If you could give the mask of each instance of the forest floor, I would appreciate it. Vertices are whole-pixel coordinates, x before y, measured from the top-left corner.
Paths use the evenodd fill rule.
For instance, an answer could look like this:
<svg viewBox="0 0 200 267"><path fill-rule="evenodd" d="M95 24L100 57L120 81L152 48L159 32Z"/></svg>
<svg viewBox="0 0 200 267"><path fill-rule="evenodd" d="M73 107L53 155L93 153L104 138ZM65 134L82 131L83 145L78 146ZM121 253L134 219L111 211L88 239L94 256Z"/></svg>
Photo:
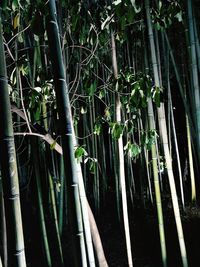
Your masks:
<svg viewBox="0 0 200 267"><path fill-rule="evenodd" d="M157 217L155 209L148 207L143 210L139 204L135 207L129 207L130 232L132 245L133 267L162 267L161 261ZM106 203L105 207L101 207L102 211L99 216L95 216L102 242L105 254L109 267L128 267L127 260L125 239L124 234L123 223L119 224L116 214L116 207L112 207L115 202L114 196L110 194L106 199L105 203ZM187 207L185 213L181 212L181 216L185 238L187 253L188 255L189 267L199 267L200 243L200 207ZM26 221L25 225L29 225L29 229L24 229L28 236L25 239L26 251L28 267L45 267L43 252L41 244L41 235L39 227L39 223L37 220L37 216L24 218ZM174 217L172 207L167 204L164 208L164 217L166 240L168 259L168 267L182 267ZM65 229L65 233L63 237L64 253L65 261L68 267L73 267L72 262L71 244L68 229ZM55 254L54 259L53 267L58 267ZM54 240L53 232L49 232L49 236ZM50 249L54 252L56 245L55 241L53 247ZM30 226L32 229L30 232Z"/></svg>
<svg viewBox="0 0 200 267"><path fill-rule="evenodd" d="M137 206L131 213L129 210L130 222L130 229L132 246L133 266L136 267L162 267L161 261L158 229L156 211L149 208L144 210ZM112 213L112 208L108 207L104 214L98 222L100 233L109 267L128 267L127 260L125 239L123 228L120 228L116 217ZM199 267L200 239L200 207L191 207L187 206L184 214L182 211L181 215L189 265L191 267ZM168 267L182 267L176 229L172 207L170 206L166 206L164 212L164 216L166 241L168 260Z"/></svg>

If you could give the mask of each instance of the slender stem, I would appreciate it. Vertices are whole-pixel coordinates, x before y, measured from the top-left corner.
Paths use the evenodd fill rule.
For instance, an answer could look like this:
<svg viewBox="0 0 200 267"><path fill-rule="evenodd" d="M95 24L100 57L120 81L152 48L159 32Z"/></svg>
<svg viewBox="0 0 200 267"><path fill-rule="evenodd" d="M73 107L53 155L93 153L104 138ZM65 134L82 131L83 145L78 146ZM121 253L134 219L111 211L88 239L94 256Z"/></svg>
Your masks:
<svg viewBox="0 0 200 267"><path fill-rule="evenodd" d="M26 263L24 247L24 240L23 233L21 212L19 190L19 185L17 167L15 147L14 141L12 120L11 109L8 91L8 84L5 58L3 42L2 34L2 30L1 17L0 19L0 89L0 141L0 158L2 175L5 206L6 221L7 229L8 245L8 266L26 267Z"/></svg>
<svg viewBox="0 0 200 267"><path fill-rule="evenodd" d="M168 140L167 128L166 123L164 103L160 103L160 107L158 109L157 107L159 126L161 140L163 147L165 158L167 170L169 182L171 194L174 213L179 242L180 249L182 261L184 267L188 267L187 255L182 225L180 216L180 212L178 203L178 199L176 189L173 171L172 165L172 161L170 155ZM155 48L153 31L152 26L151 18L150 15L150 11L149 0L145 0L145 5L147 21L149 39L151 54L151 58L153 66L154 82L156 87L160 88L159 74Z"/></svg>
<svg viewBox="0 0 200 267"><path fill-rule="evenodd" d="M126 245L128 260L128 266L131 267L133 266L130 235L129 225L128 212L127 203L126 188L125 177L124 160L124 156L123 141L122 136L120 136L117 141L117 148L119 159L119 176L122 193L122 207L123 213L124 227L125 231ZM113 70L115 79L119 78L118 77L117 60L116 54L116 50L114 34L112 33L111 32L112 52L112 58ZM116 117L116 121L121 124L121 106L120 97L118 92L116 92L115 107Z"/></svg>
<svg viewBox="0 0 200 267"><path fill-rule="evenodd" d="M66 82L65 72L58 28L56 15L56 11L55 0L51 0L47 2L48 8L48 14L46 23L47 27L47 33L50 51L52 65L54 77L54 81L56 94L56 99L58 110L60 126L61 138L63 150L64 165L65 173L66 184L68 192L69 222L71 230L72 235L73 257L73 261L74 267L83 266L87 266L86 252L84 239L83 228L82 216L78 184L78 180L75 160L73 138L72 130L73 126L72 119L70 103L69 99L68 88Z"/></svg>

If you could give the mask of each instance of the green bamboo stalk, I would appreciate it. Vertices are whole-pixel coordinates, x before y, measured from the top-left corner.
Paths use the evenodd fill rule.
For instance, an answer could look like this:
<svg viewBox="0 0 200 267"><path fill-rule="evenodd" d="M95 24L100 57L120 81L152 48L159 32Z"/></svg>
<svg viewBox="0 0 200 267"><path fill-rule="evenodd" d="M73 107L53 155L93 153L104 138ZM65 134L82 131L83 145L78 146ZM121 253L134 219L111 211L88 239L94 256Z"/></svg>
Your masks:
<svg viewBox="0 0 200 267"><path fill-rule="evenodd" d="M120 200L121 194L120 187L118 167L118 159L116 143L111 136L110 145L111 145L109 149L110 157L111 160L112 158L113 167L113 171L115 182L115 193L116 199L117 211L118 221L121 222L121 216L120 207L121 209Z"/></svg>
<svg viewBox="0 0 200 267"><path fill-rule="evenodd" d="M72 130L73 126L71 112L69 97L68 92L68 88L66 84L66 79L61 48L59 35L56 14L55 0L51 0L47 2L48 8L48 13L46 22L47 28L47 33L50 51L53 72L54 76L54 80L59 118L61 138L63 150L64 166L65 172L66 184L68 192L69 222L71 229L72 234L73 258L73 263L74 267L79 266L87 266L86 254L83 231L83 226L79 194L78 181L74 151L73 137Z"/></svg>
<svg viewBox="0 0 200 267"><path fill-rule="evenodd" d="M177 231L182 261L184 267L188 267L187 254L185 244L181 220L177 194L175 184L173 171L172 167L172 163L169 150L167 130L165 116L164 103L161 103L159 108L157 108L159 124L160 134L161 139L163 146L166 163L167 170L170 187L171 194L174 213ZM155 86L159 88L160 88L159 75L155 49L154 39L150 14L149 0L145 0L145 5L147 21L148 29L149 40L151 53L151 57L153 66L153 70Z"/></svg>
<svg viewBox="0 0 200 267"><path fill-rule="evenodd" d="M83 181L82 172L80 164L78 164L77 167L77 174L79 181L80 196L82 212L83 216L83 221L84 231L85 235L87 252L88 258L88 266L93 267L95 267L95 261L93 247L91 233L91 228L90 230L91 225L89 224L88 205L85 190ZM100 263L102 259L101 257L99 258L98 256L98 262ZM98 254L98 250L96 250L97 256Z"/></svg>
<svg viewBox="0 0 200 267"><path fill-rule="evenodd" d="M108 266L103 249L101 241L96 224L95 220L87 200L83 179L83 177L80 163L77 162L77 175L79 183L79 188L81 204L83 220L84 231L85 235L87 252L88 260L88 265L91 267L95 267L95 261L93 247L92 241L93 241L98 262L98 266L103 267L108 267ZM77 142L76 137L74 131L73 132L73 138L74 146L77 147Z"/></svg>
<svg viewBox="0 0 200 267"><path fill-rule="evenodd" d="M151 203L153 206L153 196L151 182L150 173L149 166L148 151L146 147L144 147L144 158L146 169L147 178L148 186L149 194ZM143 124L141 119L140 118L141 132L144 132L144 129ZM146 52L145 53L145 59L146 57ZM146 49L144 50L146 51ZM147 61L146 62L147 64Z"/></svg>
<svg viewBox="0 0 200 267"><path fill-rule="evenodd" d="M122 207L124 224L126 243L127 254L128 260L128 266L131 267L133 266L130 235L129 225L128 212L127 204L126 187L125 179L124 158L124 153L122 136L120 136L117 141L117 150L119 158L119 176L122 193ZM112 61L114 76L116 80L118 78L117 61L116 53L115 38L113 33L111 33L112 53ZM121 106L120 97L118 92L116 92L115 106L116 120L119 123L121 123Z"/></svg>
<svg viewBox="0 0 200 267"><path fill-rule="evenodd" d="M200 44L198 32L197 27L196 16L194 16L194 26L195 42L196 50L197 58L198 70L200 74Z"/></svg>
<svg viewBox="0 0 200 267"><path fill-rule="evenodd" d="M192 150L191 139L190 129L189 124L188 117L186 114L186 123L187 135L188 149L189 165L190 172L191 186L191 199L193 203L196 203L196 191L195 180L193 160Z"/></svg>
<svg viewBox="0 0 200 267"><path fill-rule="evenodd" d="M166 43L169 50L171 60L174 70L176 78L178 85L179 90L182 98L185 109L186 115L188 117L188 121L190 129L190 134L194 137L196 138L196 131L195 133L193 122L191 118L191 115L188 104L186 100L185 93L185 91L182 85L180 77L177 66L175 61L173 52L167 35L166 32L164 32ZM191 169L193 169L193 165L192 163ZM199 156L199 153L198 154Z"/></svg>
<svg viewBox="0 0 200 267"><path fill-rule="evenodd" d="M168 74L168 88L170 111L171 115L172 131L174 136L174 140L176 156L178 167L179 179L181 195L181 199L183 207L184 211L185 209L185 200L183 186L183 179L181 167L179 151L177 139L176 130L175 122L174 118L172 102L171 95L171 90L170 86L169 73Z"/></svg>
<svg viewBox="0 0 200 267"><path fill-rule="evenodd" d="M99 173L98 168L95 168L94 173L94 179L93 190L95 206L95 211L96 209L97 214L99 214L100 206L100 200L99 183ZM94 127L93 123L95 120L95 110L94 97L93 97L90 104L90 122L91 128L93 131ZM95 135L93 135L92 138L92 151L93 157L97 159L98 162L97 140L97 136Z"/></svg>
<svg viewBox="0 0 200 267"><path fill-rule="evenodd" d="M33 159L35 177L36 181L36 185L38 202L39 211L40 223L42 239L45 256L45 260L48 267L52 267L51 253L50 252L49 244L46 226L44 211L43 204L42 194L41 183L41 179L39 170L38 151L38 147L37 149L38 144L36 139L34 136L34 140L33 138L31 146L32 150L32 153L34 160Z"/></svg>
<svg viewBox="0 0 200 267"><path fill-rule="evenodd" d="M191 66L191 79L193 87L194 93L195 114L195 123L197 136L198 144L199 149L200 147L200 102L199 83L198 68L197 63L197 59L196 48L195 44L196 44L195 40L194 27L193 13L192 8L192 0L188 0L187 2L188 12L188 18L189 38L190 46L191 62L190 60Z"/></svg>
<svg viewBox="0 0 200 267"><path fill-rule="evenodd" d="M60 162L60 190L59 207L59 213L58 217L59 229L60 236L62 237L63 229L63 217L64 201L64 185L65 187L64 180L64 167L63 158L61 155Z"/></svg>
<svg viewBox="0 0 200 267"><path fill-rule="evenodd" d="M162 206L161 196L159 179L158 161L158 156L156 149L156 145L154 142L151 146L152 161L153 171L154 183L156 202L157 212L158 218L159 232L161 249L162 261L164 267L168 266L167 265L167 259L166 242L165 237L164 224ZM155 130L155 123L153 109L152 101L153 100L149 99L148 104L148 113L149 123L149 127L151 130Z"/></svg>
<svg viewBox="0 0 200 267"><path fill-rule="evenodd" d="M58 245L58 249L59 257L60 266L62 266L63 267L64 265L63 255L61 242L60 237L58 222L57 210L56 206L56 202L54 188L52 178L48 170L48 176L50 191L50 196L52 205L53 215L54 223L56 234L56 241Z"/></svg>
<svg viewBox="0 0 200 267"><path fill-rule="evenodd" d="M195 182L193 164L193 159L191 147L191 138L190 136L192 131L194 137L194 129L188 105L186 99L184 91L185 91L182 85L179 73L178 72L178 71L174 57L168 37L166 33L164 33L167 45L169 50L172 63L175 73L178 84L179 89L184 105L186 113L186 121L187 135L188 133L187 138L189 137L188 142L188 147L190 171L191 171L190 175L191 179L191 185L194 185L193 189L191 188L192 192L192 196L194 197L195 200ZM190 152L191 150L191 154Z"/></svg>
<svg viewBox="0 0 200 267"><path fill-rule="evenodd" d="M98 266L101 267L108 267L108 264L106 260L102 244L98 230L93 214L89 205L88 203L88 213L90 225L92 235L92 239L94 244L97 260L98 258Z"/></svg>
<svg viewBox="0 0 200 267"><path fill-rule="evenodd" d="M1 237L0 235L1 241L1 245L0 243L1 248L2 248L0 252L1 252L3 264L4 267L7 267L8 260L7 249L7 243L6 224L5 215L4 200L3 196L2 181L0 176L0 229Z"/></svg>
<svg viewBox="0 0 200 267"><path fill-rule="evenodd" d="M8 91L8 84L4 51L3 42L1 18L0 19L0 89L0 141L0 157L2 176L5 205L6 223L8 231L7 230L8 246L8 265L11 266L22 267L26 267L26 263L24 247L24 242L22 224L20 201L19 192L19 186L17 168L15 146L14 142L13 129L11 110Z"/></svg>
<svg viewBox="0 0 200 267"><path fill-rule="evenodd" d="M145 147L144 149L144 154L146 167L147 177L148 182L148 186L147 190L148 189L147 193L148 193L147 195L150 199L150 201L152 205L154 204L153 195L151 181L151 179L149 165L149 153L147 149Z"/></svg>
<svg viewBox="0 0 200 267"><path fill-rule="evenodd" d="M107 182L106 165L106 157L105 144L103 136L101 135L98 140L99 141L98 144L99 150L101 151L100 156L101 154L102 167L101 165L102 169L102 191L103 199L102 197L103 203L104 206L105 202L105 195L108 187Z"/></svg>

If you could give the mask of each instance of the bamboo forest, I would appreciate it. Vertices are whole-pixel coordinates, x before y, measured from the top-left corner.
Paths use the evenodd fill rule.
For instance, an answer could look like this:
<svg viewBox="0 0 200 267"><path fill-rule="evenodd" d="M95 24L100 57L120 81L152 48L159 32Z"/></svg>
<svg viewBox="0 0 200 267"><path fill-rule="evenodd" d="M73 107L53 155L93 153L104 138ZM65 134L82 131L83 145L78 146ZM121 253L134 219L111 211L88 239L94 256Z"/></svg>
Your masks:
<svg viewBox="0 0 200 267"><path fill-rule="evenodd" d="M199 267L200 241L200 40L200 0L52 0L0 0L0 267L187 267Z"/></svg>

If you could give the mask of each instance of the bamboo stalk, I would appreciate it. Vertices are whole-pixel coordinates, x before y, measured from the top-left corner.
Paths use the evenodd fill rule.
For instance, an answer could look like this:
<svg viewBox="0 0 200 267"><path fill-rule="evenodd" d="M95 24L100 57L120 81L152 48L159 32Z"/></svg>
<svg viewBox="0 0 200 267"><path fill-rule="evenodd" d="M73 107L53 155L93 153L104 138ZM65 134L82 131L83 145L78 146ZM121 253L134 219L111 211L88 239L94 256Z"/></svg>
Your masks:
<svg viewBox="0 0 200 267"><path fill-rule="evenodd" d="M8 260L7 249L7 243L6 224L5 213L4 200L3 195L2 182L0 178L0 226L1 240L1 244L2 250L0 251L2 256L3 266L6 267L7 267Z"/></svg>
<svg viewBox="0 0 200 267"><path fill-rule="evenodd" d="M106 267L107 262L104 253L103 248L97 226L93 215L88 202L87 203L89 215L89 219L92 237L92 242L93 240L95 250L99 264L100 267ZM55 145L54 146L55 151L59 153L61 155L63 155L63 151L61 146L52 138L50 134L46 134L44 135L38 134L34 135L34 133L30 134L27 135L31 136L36 136L43 139L48 143L51 145ZM17 108L13 106L14 111L18 113L21 118L25 120L23 113L20 112ZM81 192L82 189L80 187L80 195L84 197L83 198L81 197L81 201L83 199L84 200L85 194L84 192ZM82 179L80 175L79 177L79 183L82 183L81 180ZM77 173L80 173L80 170L77 170ZM24 133L20 133L20 135L24 135ZM84 228L85 226L85 219L84 221ZM89 230L85 230L86 233ZM84 208L81 209L85 210ZM84 215L87 216L87 214ZM84 205L86 204L81 204Z"/></svg>
<svg viewBox="0 0 200 267"><path fill-rule="evenodd" d="M128 266L131 267L133 266L130 235L129 225L128 212L127 202L126 189L125 177L124 162L124 153L122 136L120 136L117 141L117 147L119 159L119 176L122 193L122 207L124 224L126 243L127 254L128 260ZM113 70L115 79L119 78L118 77L117 63L116 50L114 34L112 33L111 33L112 53L112 58ZM118 92L116 92L115 106L116 120L117 122L121 123L121 106L120 97Z"/></svg>
<svg viewBox="0 0 200 267"><path fill-rule="evenodd" d="M0 255L0 267L3 267L1 257Z"/></svg>
<svg viewBox="0 0 200 267"><path fill-rule="evenodd" d="M164 151L169 182L172 200L172 202L174 213L177 231L182 261L184 267L188 267L187 255L185 243L182 226L180 215L180 212L178 203L178 199L175 184L172 163L169 150L168 139L168 138L165 115L164 103L160 103L160 107L158 109L157 107L159 125L160 135ZM145 0L145 4L147 21L149 39L151 54L152 63L153 67L154 81L156 87L160 88L159 74L156 56L154 40L151 18L150 17L150 13L149 0Z"/></svg>
<svg viewBox="0 0 200 267"><path fill-rule="evenodd" d="M36 183L37 194L39 210L40 224L42 239L45 256L45 260L48 267L52 267L51 253L50 252L49 244L46 226L44 211L43 204L42 194L41 183L41 179L39 169L38 152L37 145L37 141L34 136L34 138L32 141L32 151L34 159L33 161Z"/></svg>
<svg viewBox="0 0 200 267"><path fill-rule="evenodd" d="M153 168L154 185L155 191L156 203L158 219L159 230L160 242L161 248L162 262L164 267L168 266L167 265L167 257L166 244L165 237L164 224L162 206L161 195L160 188L159 177L158 172L159 174L158 165L158 156L159 156L156 150L156 145L155 143L151 145L152 162ZM151 130L155 130L155 124L153 110L152 100L150 99L149 98L148 105L148 111L149 123L149 127Z"/></svg>
<svg viewBox="0 0 200 267"><path fill-rule="evenodd" d="M172 102L171 95L170 83L169 76L168 77L168 85L169 99L170 111L171 115L172 131L174 136L174 140L176 155L178 167L179 179L181 195L181 198L184 211L185 209L185 200L183 186L183 179L181 167L179 151L177 139L175 123L173 112Z"/></svg>
<svg viewBox="0 0 200 267"><path fill-rule="evenodd" d="M74 151L72 128L73 127L70 104L68 90L66 83L65 73L59 35L56 15L56 11L55 0L51 0L47 3L48 5L47 28L47 33L50 51L52 66L53 70L57 104L59 117L61 138L63 150L64 165L66 182L68 193L69 221L72 234L73 258L74 263L74 267L83 266L87 266L87 263L85 246L83 230L83 226L81 209L79 193L77 172L76 167Z"/></svg>
<svg viewBox="0 0 200 267"><path fill-rule="evenodd" d="M190 129L188 120L188 116L186 114L186 125L187 133L188 149L189 165L190 172L191 186L191 199L193 203L196 203L196 193L195 178L193 164L193 158L192 151L191 138Z"/></svg>
<svg viewBox="0 0 200 267"><path fill-rule="evenodd" d="M188 16L189 34L190 49L191 57L191 61L190 59L191 67L191 79L193 87L194 93L195 114L195 121L197 136L198 144L199 149L200 147L200 102L199 83L198 69L197 62L197 57L195 43L196 45L195 39L194 28L194 24L192 6L192 1L190 0L187 1L188 12Z"/></svg>
<svg viewBox="0 0 200 267"><path fill-rule="evenodd" d="M60 265L61 266L63 267L64 265L63 255L61 242L59 230L58 221L57 210L56 205L55 194L53 184L52 178L48 170L47 176L48 175L50 190L50 194L52 206L53 214L54 223L56 234L56 241L58 245L58 249Z"/></svg>
<svg viewBox="0 0 200 267"><path fill-rule="evenodd" d="M59 224L59 229L60 235L62 238L63 228L63 216L64 200L64 189L65 185L64 180L64 169L63 158L61 155L60 162L60 190L59 207L59 216L58 214L59 220L58 218Z"/></svg>
<svg viewBox="0 0 200 267"><path fill-rule="evenodd" d="M14 141L12 120L11 109L8 92L8 82L7 78L5 57L3 43L2 29L1 18L0 19L0 89L0 141L0 158L2 175L4 196L5 204L6 224L9 231L7 229L8 251L8 266L26 267L26 263L24 247L24 241L22 223L20 202L18 177L17 168L15 146Z"/></svg>

